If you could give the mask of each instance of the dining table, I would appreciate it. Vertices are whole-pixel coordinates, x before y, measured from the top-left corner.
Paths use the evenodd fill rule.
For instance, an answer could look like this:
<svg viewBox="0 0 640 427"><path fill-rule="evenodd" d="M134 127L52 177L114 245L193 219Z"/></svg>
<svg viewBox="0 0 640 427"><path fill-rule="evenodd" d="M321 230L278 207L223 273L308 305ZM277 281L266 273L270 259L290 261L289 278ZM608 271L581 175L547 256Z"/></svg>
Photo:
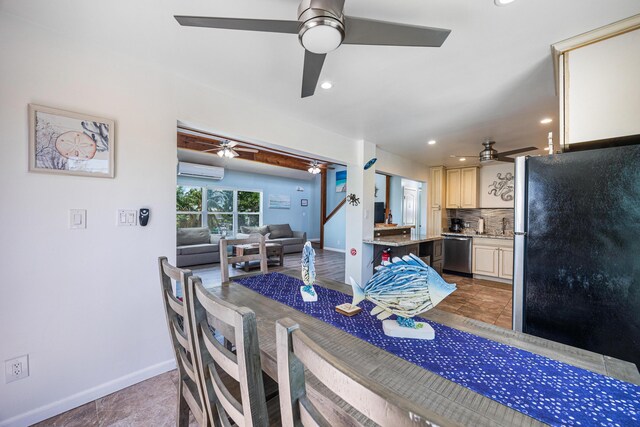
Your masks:
<svg viewBox="0 0 640 427"><path fill-rule="evenodd" d="M437 414L439 420L446 419L453 425L478 426L540 426L546 424L510 407L419 366L329 324L239 284L238 280L255 276L261 273L251 273L233 277L227 282L208 288L213 295L238 306L248 307L255 312L256 317L262 368L267 375L277 382L276 320L288 317L299 324L301 330L339 361L354 371L371 386L392 396L406 400L418 419L428 420L433 413ZM635 365L621 360L482 322L434 308L419 316L446 326L589 371L633 384L640 385L640 375ZM333 426L375 425L307 372L306 379L307 395ZM333 280L317 278L314 285L352 295L351 286ZM300 270L283 269L279 273L300 279ZM223 334L229 338L233 334Z"/></svg>

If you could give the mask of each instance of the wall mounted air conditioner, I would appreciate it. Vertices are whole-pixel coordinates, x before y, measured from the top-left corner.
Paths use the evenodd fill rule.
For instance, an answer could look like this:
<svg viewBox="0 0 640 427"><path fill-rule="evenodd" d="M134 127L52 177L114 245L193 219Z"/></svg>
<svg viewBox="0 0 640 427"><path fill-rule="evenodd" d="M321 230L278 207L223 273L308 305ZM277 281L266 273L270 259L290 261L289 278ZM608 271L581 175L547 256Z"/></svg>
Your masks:
<svg viewBox="0 0 640 427"><path fill-rule="evenodd" d="M211 179L214 180L222 180L224 177L224 168L215 166L195 164L196 163L180 162L178 164L178 176L184 176Z"/></svg>

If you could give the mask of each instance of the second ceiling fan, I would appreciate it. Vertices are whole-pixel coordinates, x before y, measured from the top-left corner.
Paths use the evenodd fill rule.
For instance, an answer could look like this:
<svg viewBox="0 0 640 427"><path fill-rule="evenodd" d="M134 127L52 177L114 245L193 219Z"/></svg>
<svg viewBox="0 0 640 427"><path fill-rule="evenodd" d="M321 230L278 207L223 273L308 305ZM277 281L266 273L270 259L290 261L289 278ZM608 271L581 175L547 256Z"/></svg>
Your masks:
<svg viewBox="0 0 640 427"><path fill-rule="evenodd" d="M496 161L515 163L515 159L506 156L537 150L537 147L526 147L518 149L508 151L504 152L499 152L492 147L496 142L488 139L481 143L485 148L478 154L479 161L482 163ZM476 156L464 156L452 155L450 157L463 159L474 157Z"/></svg>
<svg viewBox="0 0 640 427"><path fill-rule="evenodd" d="M174 16L181 25L186 26L296 34L305 50L301 97L305 98L314 94L327 53L336 49L342 44L431 47L440 47L452 30L402 24L347 16L343 14L344 0L302 0L298 8L298 20L293 21L191 16Z"/></svg>

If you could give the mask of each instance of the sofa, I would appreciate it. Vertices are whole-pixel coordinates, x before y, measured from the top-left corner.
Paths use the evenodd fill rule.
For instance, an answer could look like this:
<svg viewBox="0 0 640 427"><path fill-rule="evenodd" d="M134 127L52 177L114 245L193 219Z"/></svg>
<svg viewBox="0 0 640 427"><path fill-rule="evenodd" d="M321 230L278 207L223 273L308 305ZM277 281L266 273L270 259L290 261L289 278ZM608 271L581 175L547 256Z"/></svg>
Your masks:
<svg viewBox="0 0 640 427"><path fill-rule="evenodd" d="M220 261L219 246L220 237L211 235L208 227L199 227L197 228L181 228L177 229L177 243L176 266L181 267L204 264L216 263Z"/></svg>
<svg viewBox="0 0 640 427"><path fill-rule="evenodd" d="M293 231L289 224L272 224L268 225L253 227L242 226L236 236L238 238L245 238L254 233L258 233L266 236L266 243L277 243L283 246L283 253L287 254L292 253L301 252L307 240L306 232L300 231Z"/></svg>

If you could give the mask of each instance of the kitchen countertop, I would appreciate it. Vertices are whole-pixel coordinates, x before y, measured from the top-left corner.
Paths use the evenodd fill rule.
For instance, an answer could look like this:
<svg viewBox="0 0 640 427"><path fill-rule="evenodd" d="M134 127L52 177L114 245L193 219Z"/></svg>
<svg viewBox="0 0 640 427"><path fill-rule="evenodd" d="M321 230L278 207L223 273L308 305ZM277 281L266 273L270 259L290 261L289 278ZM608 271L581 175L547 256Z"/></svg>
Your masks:
<svg viewBox="0 0 640 427"><path fill-rule="evenodd" d="M397 235L385 236L368 239L364 239L362 243L370 244L396 247L405 246L427 242L441 240L442 238L441 236L437 236L429 237L425 235L417 235L414 231L409 235Z"/></svg>
<svg viewBox="0 0 640 427"><path fill-rule="evenodd" d="M513 234L497 235L492 234L458 233L448 232L446 233L442 233L442 236L466 237L479 238L501 239L502 240L513 240L514 236Z"/></svg>
<svg viewBox="0 0 640 427"><path fill-rule="evenodd" d="M416 226L410 225L407 225L403 226L382 226L374 227L374 230L378 231L383 230L394 230L407 229L411 229L415 227Z"/></svg>

